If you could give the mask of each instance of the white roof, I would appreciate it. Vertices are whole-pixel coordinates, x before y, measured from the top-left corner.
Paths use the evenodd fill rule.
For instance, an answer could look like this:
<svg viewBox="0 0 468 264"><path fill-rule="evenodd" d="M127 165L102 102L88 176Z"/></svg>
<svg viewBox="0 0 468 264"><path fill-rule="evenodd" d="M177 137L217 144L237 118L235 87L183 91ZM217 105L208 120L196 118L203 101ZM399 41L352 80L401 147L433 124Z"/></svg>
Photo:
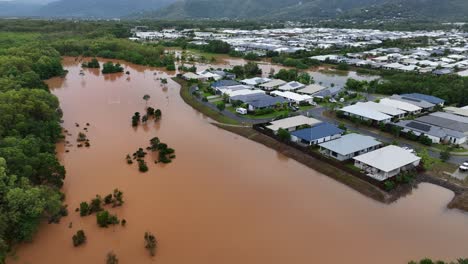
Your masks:
<svg viewBox="0 0 468 264"><path fill-rule="evenodd" d="M444 110L448 112L450 112L457 115L468 117L468 109L465 107L461 108L455 107L445 107Z"/></svg>
<svg viewBox="0 0 468 264"><path fill-rule="evenodd" d="M288 91L300 89L305 87L305 85L296 81L291 81L293 82L289 82L277 88L280 90L287 91Z"/></svg>
<svg viewBox="0 0 468 264"><path fill-rule="evenodd" d="M270 93L273 95L276 95L290 100L298 102L311 100L313 99L311 96L307 95L303 95L292 92L286 91L287 92L278 91L274 91Z"/></svg>
<svg viewBox="0 0 468 264"><path fill-rule="evenodd" d="M254 90L250 89L243 89L241 90L235 90L233 91L229 90L225 92L228 96L232 97L242 95L260 94L264 94L265 92L261 90L257 89Z"/></svg>
<svg viewBox="0 0 468 264"><path fill-rule="evenodd" d="M286 83L285 81L278 79L274 79L276 80L272 80L266 83L260 85L260 87L269 88L270 88L282 85Z"/></svg>
<svg viewBox="0 0 468 264"><path fill-rule="evenodd" d="M468 70L464 70L466 71L457 72L457 76L458 75L462 77L468 77Z"/></svg>
<svg viewBox="0 0 468 264"><path fill-rule="evenodd" d="M316 84L312 84L307 86L306 87L299 90L296 92L307 94L314 94L325 89L326 89L326 87Z"/></svg>
<svg viewBox="0 0 468 264"><path fill-rule="evenodd" d="M203 71L205 72L202 72L198 73L198 74L207 78L212 78L216 80L223 78L223 77L217 74L209 72Z"/></svg>
<svg viewBox="0 0 468 264"><path fill-rule="evenodd" d="M405 166L420 160L421 158L400 147L392 145L390 145L353 158L362 163L364 163L372 167L380 170L385 172L389 172L394 170Z"/></svg>
<svg viewBox="0 0 468 264"><path fill-rule="evenodd" d="M422 108L412 104L405 102L388 98L382 98L379 103L382 104L394 107L404 111L411 112L413 112L420 111Z"/></svg>
<svg viewBox="0 0 468 264"><path fill-rule="evenodd" d="M186 72L188 73L184 73L183 76L184 78L189 79L195 79L206 78L204 77L191 72Z"/></svg>
<svg viewBox="0 0 468 264"><path fill-rule="evenodd" d="M254 77L253 78L241 80L240 82L248 85L252 85L252 86L271 81L272 80L268 78Z"/></svg>
<svg viewBox="0 0 468 264"><path fill-rule="evenodd" d="M395 69L399 69L405 66L405 65L397 63L393 63L389 64L383 65L383 67L388 68Z"/></svg>
<svg viewBox="0 0 468 264"><path fill-rule="evenodd" d="M380 121L389 120L392 118L391 116L374 110L361 105L356 104L354 105L347 106L341 109L340 110L348 113L366 118L371 120Z"/></svg>
<svg viewBox="0 0 468 264"><path fill-rule="evenodd" d="M366 102L362 103L362 102L356 104L382 113L393 116L397 116L405 114L406 112L395 107L384 104L377 103L369 101L370 102Z"/></svg>
<svg viewBox="0 0 468 264"><path fill-rule="evenodd" d="M366 136L358 134L352 133L354 134L349 134L345 135L338 139L319 144L319 146L325 148L342 155L347 155L367 149L382 144L374 138L370 136Z"/></svg>
<svg viewBox="0 0 468 264"><path fill-rule="evenodd" d="M319 120L301 115L296 116L283 119L282 119L271 122L271 125L267 126L267 128L272 130L275 131L279 130L280 128L287 129L303 125L311 125L309 126L315 125L322 122Z"/></svg>

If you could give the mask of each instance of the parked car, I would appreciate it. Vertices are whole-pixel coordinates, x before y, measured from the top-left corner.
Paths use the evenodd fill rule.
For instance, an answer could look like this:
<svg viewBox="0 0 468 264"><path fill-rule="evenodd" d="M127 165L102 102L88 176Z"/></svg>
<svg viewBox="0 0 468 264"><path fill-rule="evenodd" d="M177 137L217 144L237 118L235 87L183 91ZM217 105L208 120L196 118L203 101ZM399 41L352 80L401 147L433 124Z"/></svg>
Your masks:
<svg viewBox="0 0 468 264"><path fill-rule="evenodd" d="M403 148L403 149L408 151L408 152L412 153L416 152L414 150L406 146L405 146L401 148Z"/></svg>
<svg viewBox="0 0 468 264"><path fill-rule="evenodd" d="M236 113L243 115L246 115L247 113L247 109L239 107L239 108L236 109Z"/></svg>
<svg viewBox="0 0 468 264"><path fill-rule="evenodd" d="M468 171L468 167L466 166L462 166L464 165L460 166L459 165L459 170L462 172L467 172Z"/></svg>

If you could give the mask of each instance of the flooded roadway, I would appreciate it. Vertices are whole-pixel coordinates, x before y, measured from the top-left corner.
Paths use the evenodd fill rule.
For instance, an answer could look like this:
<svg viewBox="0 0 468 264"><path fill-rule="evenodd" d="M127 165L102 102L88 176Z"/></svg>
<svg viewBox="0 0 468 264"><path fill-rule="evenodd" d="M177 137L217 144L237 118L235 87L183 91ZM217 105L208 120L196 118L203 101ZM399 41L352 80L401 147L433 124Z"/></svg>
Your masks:
<svg viewBox="0 0 468 264"><path fill-rule="evenodd" d="M445 207L454 195L450 191L430 184L423 184L410 195L391 205L381 204L264 146L212 126L209 120L185 104L179 96L179 86L170 79L167 87L163 87L157 78L169 76L159 70L129 64L124 65L131 75L119 74L103 76L96 70L84 70L85 75L81 76L78 62L68 59L63 62L69 73L65 78L55 78L48 81L51 91L59 98L64 114L64 127L73 135L66 138L74 145L78 132L82 130L85 123L90 122L88 135L91 145L90 149L59 145L58 149L60 158L68 171L64 187L70 214L57 225L42 225L33 242L17 247L17 256L9 259L8 263L36 263L40 264L69 263L105 263L106 252L115 251L121 263L200 264L221 263L225 264L344 263L406 263L410 260L428 257L451 260L468 255L468 215ZM88 201L97 194L105 195L115 188L124 191L124 206L109 210L128 221L126 227L98 228L95 216L81 217L74 210L83 201ZM146 147L150 138L156 136L175 150L177 157L171 165L152 164L148 156L149 173L139 173L136 165L126 165L125 156L140 147ZM144 112L146 102L141 98L146 94L152 96L147 105L162 109L162 120L155 124L151 121L147 126L131 127L131 117L135 111ZM150 230L157 236L159 243L157 256L152 259L144 248L143 233ZM71 237L78 229L83 229L89 238L83 247L73 248Z"/></svg>

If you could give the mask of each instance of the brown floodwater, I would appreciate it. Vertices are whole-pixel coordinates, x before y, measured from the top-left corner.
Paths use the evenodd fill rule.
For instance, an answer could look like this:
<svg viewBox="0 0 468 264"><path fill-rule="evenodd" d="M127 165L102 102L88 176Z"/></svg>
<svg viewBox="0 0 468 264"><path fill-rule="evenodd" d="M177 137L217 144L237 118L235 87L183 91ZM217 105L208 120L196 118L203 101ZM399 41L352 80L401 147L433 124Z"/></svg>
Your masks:
<svg viewBox="0 0 468 264"><path fill-rule="evenodd" d="M422 184L411 194L390 205L381 204L315 171L264 146L217 128L208 119L185 104L179 96L179 86L170 79L167 87L163 87L157 78L169 76L160 70L128 64L123 65L131 74L101 75L98 70L84 70L85 76L80 75L80 66L72 59L65 59L64 64L69 73L65 78L55 78L48 81L52 91L59 98L64 114L64 127L71 135L66 138L75 146L58 145L59 157L68 171L63 190L71 213L58 224L43 224L32 242L17 247L16 256L9 259L8 263L104 263L107 252L114 251L122 263L198 264L219 263L227 264L342 263L406 263L410 260L428 257L450 260L468 255L468 215L456 210L446 210L446 204L454 197L452 192L431 184ZM80 217L74 210L81 201L89 200L97 194L104 195L119 187L124 193L125 205L109 210L127 220L127 225L104 228L97 227L95 216ZM147 146L149 139L156 136L176 150L177 158L169 165L152 164L148 156L149 173L138 173L136 165L126 165L125 156L138 148ZM163 119L156 124L152 121L135 129L130 126L132 113L145 110L145 101L141 98L146 94L152 96L147 105L162 109ZM156 257L151 258L144 248L143 233L150 230L157 236L159 243ZM88 121L90 125L87 133L91 144L90 148L78 148L75 143L77 134ZM77 248L72 247L71 237L78 229L83 229L88 237L87 244Z"/></svg>

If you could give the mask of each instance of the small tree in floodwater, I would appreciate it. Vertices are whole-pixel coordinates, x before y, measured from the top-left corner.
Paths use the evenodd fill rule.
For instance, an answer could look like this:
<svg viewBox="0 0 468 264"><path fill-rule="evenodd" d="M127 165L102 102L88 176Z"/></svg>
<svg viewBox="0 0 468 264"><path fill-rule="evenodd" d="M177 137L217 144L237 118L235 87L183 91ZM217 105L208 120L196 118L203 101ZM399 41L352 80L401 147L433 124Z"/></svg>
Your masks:
<svg viewBox="0 0 468 264"><path fill-rule="evenodd" d="M155 111L155 109L151 107L147 107L146 111L147 109L147 116L150 117L154 115Z"/></svg>
<svg viewBox="0 0 468 264"><path fill-rule="evenodd" d="M76 234L74 236L73 234L72 241L74 246L77 247L81 245L86 242L86 236L83 230L78 230Z"/></svg>
<svg viewBox="0 0 468 264"><path fill-rule="evenodd" d="M142 118L142 123L145 124L146 124L148 120L148 116L147 115L143 115Z"/></svg>
<svg viewBox="0 0 468 264"><path fill-rule="evenodd" d="M133 116L132 117L132 126L134 127L138 126L138 124L140 121L140 114L139 112L135 112Z"/></svg>
<svg viewBox="0 0 468 264"><path fill-rule="evenodd" d="M149 252L151 256L155 256L157 247L157 240L155 236L150 232L145 232L144 238L145 242L145 247Z"/></svg>
<svg viewBox="0 0 468 264"><path fill-rule="evenodd" d="M112 198L113 207L122 206L124 202L123 199L123 192L118 189L114 189L113 194L113 200Z"/></svg>
<svg viewBox="0 0 468 264"><path fill-rule="evenodd" d="M150 95L146 94L143 96L143 100L145 100L145 105L147 105L148 100L151 98Z"/></svg>
<svg viewBox="0 0 468 264"><path fill-rule="evenodd" d="M89 206L87 202L82 202L81 201L79 210L80 212L80 216L85 216L89 215L90 211Z"/></svg>
<svg viewBox="0 0 468 264"><path fill-rule="evenodd" d="M115 225L120 223L116 215L114 215L110 214L106 209L106 211L102 211L97 213L96 216L97 224L101 227L106 227L106 228L110 225Z"/></svg>
<svg viewBox="0 0 468 264"><path fill-rule="evenodd" d="M157 120L161 119L162 113L160 109L156 109L154 113L154 116L156 120Z"/></svg>
<svg viewBox="0 0 468 264"><path fill-rule="evenodd" d="M113 251L112 251L108 253L106 259L106 264L118 264L119 262L119 261L116 255Z"/></svg>

